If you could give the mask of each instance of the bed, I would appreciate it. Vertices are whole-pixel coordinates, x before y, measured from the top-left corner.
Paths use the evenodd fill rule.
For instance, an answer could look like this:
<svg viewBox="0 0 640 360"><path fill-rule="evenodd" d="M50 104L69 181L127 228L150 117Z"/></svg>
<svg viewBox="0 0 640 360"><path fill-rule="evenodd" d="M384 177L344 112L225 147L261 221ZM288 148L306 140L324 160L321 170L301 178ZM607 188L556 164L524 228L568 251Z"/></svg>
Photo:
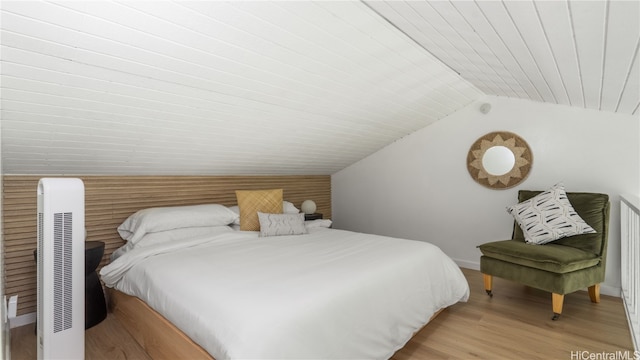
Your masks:
<svg viewBox="0 0 640 360"><path fill-rule="evenodd" d="M138 241L145 246L131 247L116 254L112 262L101 269L101 276L107 287L113 288L118 303L125 308L132 302L142 301L151 313L158 313L158 327L164 318L187 343L194 342L196 350L217 359L248 359L352 358L387 359L399 349L440 310L460 301L467 301L469 294L468 285L458 266L437 247L428 243L332 229L316 221L317 227L307 222L304 234L265 237L255 231L239 231L225 225L205 226L157 232L172 234L161 241L139 241L149 239L149 227Z"/></svg>

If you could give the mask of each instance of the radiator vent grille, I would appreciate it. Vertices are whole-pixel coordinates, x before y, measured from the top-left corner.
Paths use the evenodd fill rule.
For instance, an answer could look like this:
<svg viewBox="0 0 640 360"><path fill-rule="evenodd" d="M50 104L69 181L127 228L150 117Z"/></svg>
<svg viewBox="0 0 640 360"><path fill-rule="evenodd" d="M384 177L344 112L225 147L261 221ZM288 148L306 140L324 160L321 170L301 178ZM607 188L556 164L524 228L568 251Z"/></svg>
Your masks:
<svg viewBox="0 0 640 360"><path fill-rule="evenodd" d="M72 270L73 266L72 261L72 213L54 213L54 307L54 333L69 329L72 325L73 316L72 307Z"/></svg>

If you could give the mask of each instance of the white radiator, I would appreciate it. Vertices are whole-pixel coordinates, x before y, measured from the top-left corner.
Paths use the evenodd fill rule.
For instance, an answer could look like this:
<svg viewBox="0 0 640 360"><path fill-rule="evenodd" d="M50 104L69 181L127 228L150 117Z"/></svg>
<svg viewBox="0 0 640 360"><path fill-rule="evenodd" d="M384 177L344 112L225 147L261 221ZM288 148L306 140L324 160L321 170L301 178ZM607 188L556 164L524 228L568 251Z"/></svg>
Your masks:
<svg viewBox="0 0 640 360"><path fill-rule="evenodd" d="M84 359L84 231L84 185L80 179L66 178L44 178L39 181L37 192L37 325L37 359Z"/></svg>
<svg viewBox="0 0 640 360"><path fill-rule="evenodd" d="M640 200L639 196L625 195L621 197L621 211L620 215L621 223L621 282L622 296L635 349L640 350L639 346L640 334L640 314L639 310L640 294Z"/></svg>

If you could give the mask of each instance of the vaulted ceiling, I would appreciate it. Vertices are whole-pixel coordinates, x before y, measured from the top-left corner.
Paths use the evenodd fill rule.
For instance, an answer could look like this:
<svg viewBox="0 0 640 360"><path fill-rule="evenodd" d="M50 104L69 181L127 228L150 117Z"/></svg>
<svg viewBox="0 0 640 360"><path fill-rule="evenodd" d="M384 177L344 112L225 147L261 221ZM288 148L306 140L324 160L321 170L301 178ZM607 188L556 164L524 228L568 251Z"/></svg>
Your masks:
<svg viewBox="0 0 640 360"><path fill-rule="evenodd" d="M640 1L431 1L367 2L373 9L486 94L498 95L628 114L638 114L640 83L638 51L640 36Z"/></svg>
<svg viewBox="0 0 640 360"><path fill-rule="evenodd" d="M637 115L640 98L638 46L640 41L639 2L638 1L526 1L516 2L482 1L204 2L171 1L71 2L2 1L1 6L1 102L2 166L5 174L331 174L406 135L443 118L488 94Z"/></svg>

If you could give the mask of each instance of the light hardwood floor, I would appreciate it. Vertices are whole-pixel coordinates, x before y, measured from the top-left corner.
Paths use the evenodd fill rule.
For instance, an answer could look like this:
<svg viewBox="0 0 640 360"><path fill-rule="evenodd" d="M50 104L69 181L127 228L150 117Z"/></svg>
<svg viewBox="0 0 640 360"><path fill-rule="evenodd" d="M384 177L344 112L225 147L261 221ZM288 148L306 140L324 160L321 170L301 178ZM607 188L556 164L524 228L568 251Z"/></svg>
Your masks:
<svg viewBox="0 0 640 360"><path fill-rule="evenodd" d="M630 352L629 356L633 359L633 347L622 303L618 297L602 296L599 304L590 303L588 293L581 291L565 296L564 311L559 321L552 321L551 300L550 294L497 278L494 279L494 296L490 299L484 291L482 277L478 271L463 269L472 291L468 303L459 303L444 311L422 330L402 349L393 356L394 360L419 359L565 359L576 359L595 354L605 358L602 353ZM128 335L115 318L110 313L106 320L86 332L86 359L150 359L147 355ZM11 330L12 360L36 359L34 324Z"/></svg>

